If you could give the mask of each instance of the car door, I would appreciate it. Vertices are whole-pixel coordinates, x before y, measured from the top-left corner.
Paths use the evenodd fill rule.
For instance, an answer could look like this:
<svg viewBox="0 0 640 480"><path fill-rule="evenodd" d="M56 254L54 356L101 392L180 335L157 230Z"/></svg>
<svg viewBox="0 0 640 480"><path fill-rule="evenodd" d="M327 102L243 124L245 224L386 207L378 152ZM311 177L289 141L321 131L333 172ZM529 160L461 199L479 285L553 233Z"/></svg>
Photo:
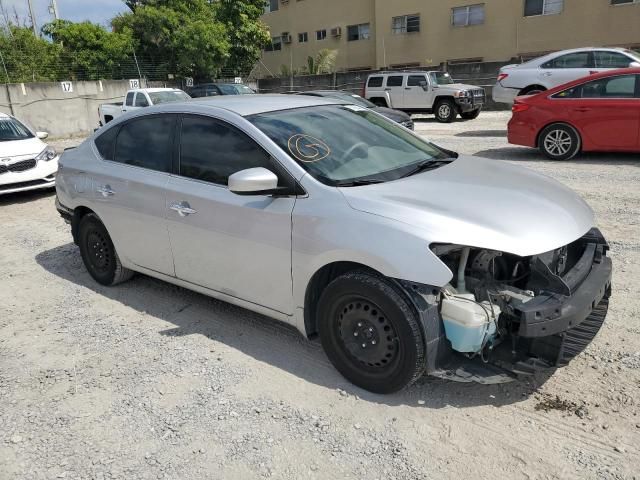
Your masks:
<svg viewBox="0 0 640 480"><path fill-rule="evenodd" d="M541 65L538 74L538 82L548 89L590 75L595 69L592 52L588 51L580 51L559 56Z"/></svg>
<svg viewBox="0 0 640 480"><path fill-rule="evenodd" d="M178 115L156 114L132 119L120 126L108 130L104 133L113 137L104 139L100 136L96 140L96 146L103 160L98 165L92 179L94 204L94 209L107 228L120 256L137 265L167 275L175 275L165 218L166 214L166 187L172 166L172 147Z"/></svg>
<svg viewBox="0 0 640 480"><path fill-rule="evenodd" d="M431 103L430 98L432 95L432 91L429 86L426 74L412 74L407 76L407 81L404 93L403 106L408 109L422 109L431 108Z"/></svg>
<svg viewBox="0 0 640 480"><path fill-rule="evenodd" d="M629 150L637 148L640 128L640 99L637 92L638 75L618 75L585 83L579 88L580 98L569 105L571 121L578 127L584 137L583 141L587 142L597 149L614 149Z"/></svg>
<svg viewBox="0 0 640 480"><path fill-rule="evenodd" d="M167 210L168 226L177 278L287 314L293 314L291 267L291 220L296 197L274 197L265 195L241 196L228 191L227 182L229 175L247 168L264 167L281 175L267 151L241 130L221 120L206 116L186 115L182 118L181 126L178 174L171 177L168 185Z"/></svg>
<svg viewBox="0 0 640 480"><path fill-rule="evenodd" d="M595 66L594 70L598 72L610 69L629 68L634 59L620 52L607 50L597 50L593 52Z"/></svg>
<svg viewBox="0 0 640 480"><path fill-rule="evenodd" d="M134 105L135 91L129 91L126 96L125 101L123 105L122 111L125 112L133 108Z"/></svg>
<svg viewBox="0 0 640 480"><path fill-rule="evenodd" d="M402 108L405 106L404 101L404 75L400 74L401 75L390 75L386 77L385 90L389 95L391 102L390 108Z"/></svg>

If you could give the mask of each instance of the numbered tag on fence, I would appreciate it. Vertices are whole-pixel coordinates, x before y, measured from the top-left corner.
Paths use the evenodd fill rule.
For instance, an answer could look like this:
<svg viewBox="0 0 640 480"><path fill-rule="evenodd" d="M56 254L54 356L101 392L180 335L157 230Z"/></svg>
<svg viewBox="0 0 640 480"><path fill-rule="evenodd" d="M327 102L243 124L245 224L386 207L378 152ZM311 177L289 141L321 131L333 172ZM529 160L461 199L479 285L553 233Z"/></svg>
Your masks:
<svg viewBox="0 0 640 480"><path fill-rule="evenodd" d="M193 87L194 85L194 81L192 77L186 77L185 80L186 87Z"/></svg>
<svg viewBox="0 0 640 480"><path fill-rule="evenodd" d="M243 83L242 82L242 78L240 77L235 77L234 79L234 83L239 84Z"/></svg>
<svg viewBox="0 0 640 480"><path fill-rule="evenodd" d="M73 82L69 81L63 81L65 82L61 82L62 91L65 93L73 93Z"/></svg>
<svg viewBox="0 0 640 480"><path fill-rule="evenodd" d="M139 89L140 87L140 83L139 79L130 79L129 82L130 85L130 89Z"/></svg>

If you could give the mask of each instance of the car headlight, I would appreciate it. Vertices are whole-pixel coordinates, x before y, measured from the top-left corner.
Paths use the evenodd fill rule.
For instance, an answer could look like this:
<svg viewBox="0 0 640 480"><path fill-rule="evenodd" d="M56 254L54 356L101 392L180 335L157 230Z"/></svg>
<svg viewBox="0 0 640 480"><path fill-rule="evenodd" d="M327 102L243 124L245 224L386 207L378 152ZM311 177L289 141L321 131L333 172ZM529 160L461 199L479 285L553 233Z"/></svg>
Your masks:
<svg viewBox="0 0 640 480"><path fill-rule="evenodd" d="M470 95L470 91L466 90L461 90L463 91L456 92L455 95L456 96L462 98L471 96Z"/></svg>
<svg viewBox="0 0 640 480"><path fill-rule="evenodd" d="M55 149L49 146L47 146L36 158L37 161L49 161L54 159L57 155L57 153Z"/></svg>

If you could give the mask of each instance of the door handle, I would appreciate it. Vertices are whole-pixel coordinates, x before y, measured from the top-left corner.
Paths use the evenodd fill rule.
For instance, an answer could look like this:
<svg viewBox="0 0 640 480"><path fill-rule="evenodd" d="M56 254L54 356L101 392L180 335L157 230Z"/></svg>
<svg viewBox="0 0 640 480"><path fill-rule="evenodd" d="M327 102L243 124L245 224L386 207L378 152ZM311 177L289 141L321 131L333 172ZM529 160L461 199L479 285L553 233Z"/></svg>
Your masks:
<svg viewBox="0 0 640 480"><path fill-rule="evenodd" d="M104 185L97 188L97 192L101 194L102 194L103 197L110 197L115 195L115 191L111 189L112 188L108 185Z"/></svg>
<svg viewBox="0 0 640 480"><path fill-rule="evenodd" d="M385 88L384 91L391 91L391 88Z"/></svg>
<svg viewBox="0 0 640 480"><path fill-rule="evenodd" d="M409 87L405 87L405 90L410 90L413 88Z"/></svg>
<svg viewBox="0 0 640 480"><path fill-rule="evenodd" d="M583 107L577 107L579 108L574 108L574 110L575 112L584 113L591 111L591 108Z"/></svg>
<svg viewBox="0 0 640 480"><path fill-rule="evenodd" d="M185 217L197 213L197 211L191 208L188 202L182 201L184 202L174 202L168 207L172 210L178 213L181 217Z"/></svg>
<svg viewBox="0 0 640 480"><path fill-rule="evenodd" d="M544 72L542 75L547 77L552 76L552 72Z"/></svg>

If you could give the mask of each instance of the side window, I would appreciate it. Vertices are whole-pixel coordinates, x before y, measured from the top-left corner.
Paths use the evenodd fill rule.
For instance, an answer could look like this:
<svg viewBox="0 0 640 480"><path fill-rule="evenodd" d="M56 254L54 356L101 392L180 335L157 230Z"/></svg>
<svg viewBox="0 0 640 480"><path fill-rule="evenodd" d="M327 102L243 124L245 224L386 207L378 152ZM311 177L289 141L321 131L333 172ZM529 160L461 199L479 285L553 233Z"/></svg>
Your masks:
<svg viewBox="0 0 640 480"><path fill-rule="evenodd" d="M135 106L138 107L148 107L149 103L144 93L138 92L135 99Z"/></svg>
<svg viewBox="0 0 640 480"><path fill-rule="evenodd" d="M407 86L411 87L412 86L422 86L422 85L427 83L426 78L424 75L410 75L408 78L407 82Z"/></svg>
<svg viewBox="0 0 640 480"><path fill-rule="evenodd" d="M370 77L368 81L368 86L369 88L374 87L372 88L378 87L382 87L383 81L383 77L379 76L374 76L376 77Z"/></svg>
<svg viewBox="0 0 640 480"><path fill-rule="evenodd" d="M626 75L602 79L584 84L582 88L582 98L633 98L635 94L636 75Z"/></svg>
<svg viewBox="0 0 640 480"><path fill-rule="evenodd" d="M227 185L229 176L239 171L250 168L261 167L273 170L270 156L254 141L245 134L232 126L211 118L198 116L185 116L182 121L180 163L180 175L187 177L220 185Z"/></svg>
<svg viewBox="0 0 640 480"><path fill-rule="evenodd" d="M127 93L125 104L127 106L133 106L133 101L135 93L136 92L131 92Z"/></svg>
<svg viewBox="0 0 640 480"><path fill-rule="evenodd" d="M398 87L402 86L404 77L401 75L397 76L391 76L387 77L387 87Z"/></svg>
<svg viewBox="0 0 640 480"><path fill-rule="evenodd" d="M589 52L579 52L575 53L563 55L547 62L540 67L545 69L558 69L581 68L588 68L592 67Z"/></svg>
<svg viewBox="0 0 640 480"><path fill-rule="evenodd" d="M153 115L135 119L123 125L118 134L115 151L115 158L116 162L162 172L170 172L172 168L172 146L176 120L176 115Z"/></svg>
<svg viewBox="0 0 640 480"><path fill-rule="evenodd" d="M629 57L620 53L615 52L603 51L594 51L595 65L598 68L627 68L632 61Z"/></svg>
<svg viewBox="0 0 640 480"><path fill-rule="evenodd" d="M114 156L114 151L116 136L118 132L118 127L108 129L106 132L99 135L95 140L95 144L98 151L103 159L108 160L113 160Z"/></svg>

